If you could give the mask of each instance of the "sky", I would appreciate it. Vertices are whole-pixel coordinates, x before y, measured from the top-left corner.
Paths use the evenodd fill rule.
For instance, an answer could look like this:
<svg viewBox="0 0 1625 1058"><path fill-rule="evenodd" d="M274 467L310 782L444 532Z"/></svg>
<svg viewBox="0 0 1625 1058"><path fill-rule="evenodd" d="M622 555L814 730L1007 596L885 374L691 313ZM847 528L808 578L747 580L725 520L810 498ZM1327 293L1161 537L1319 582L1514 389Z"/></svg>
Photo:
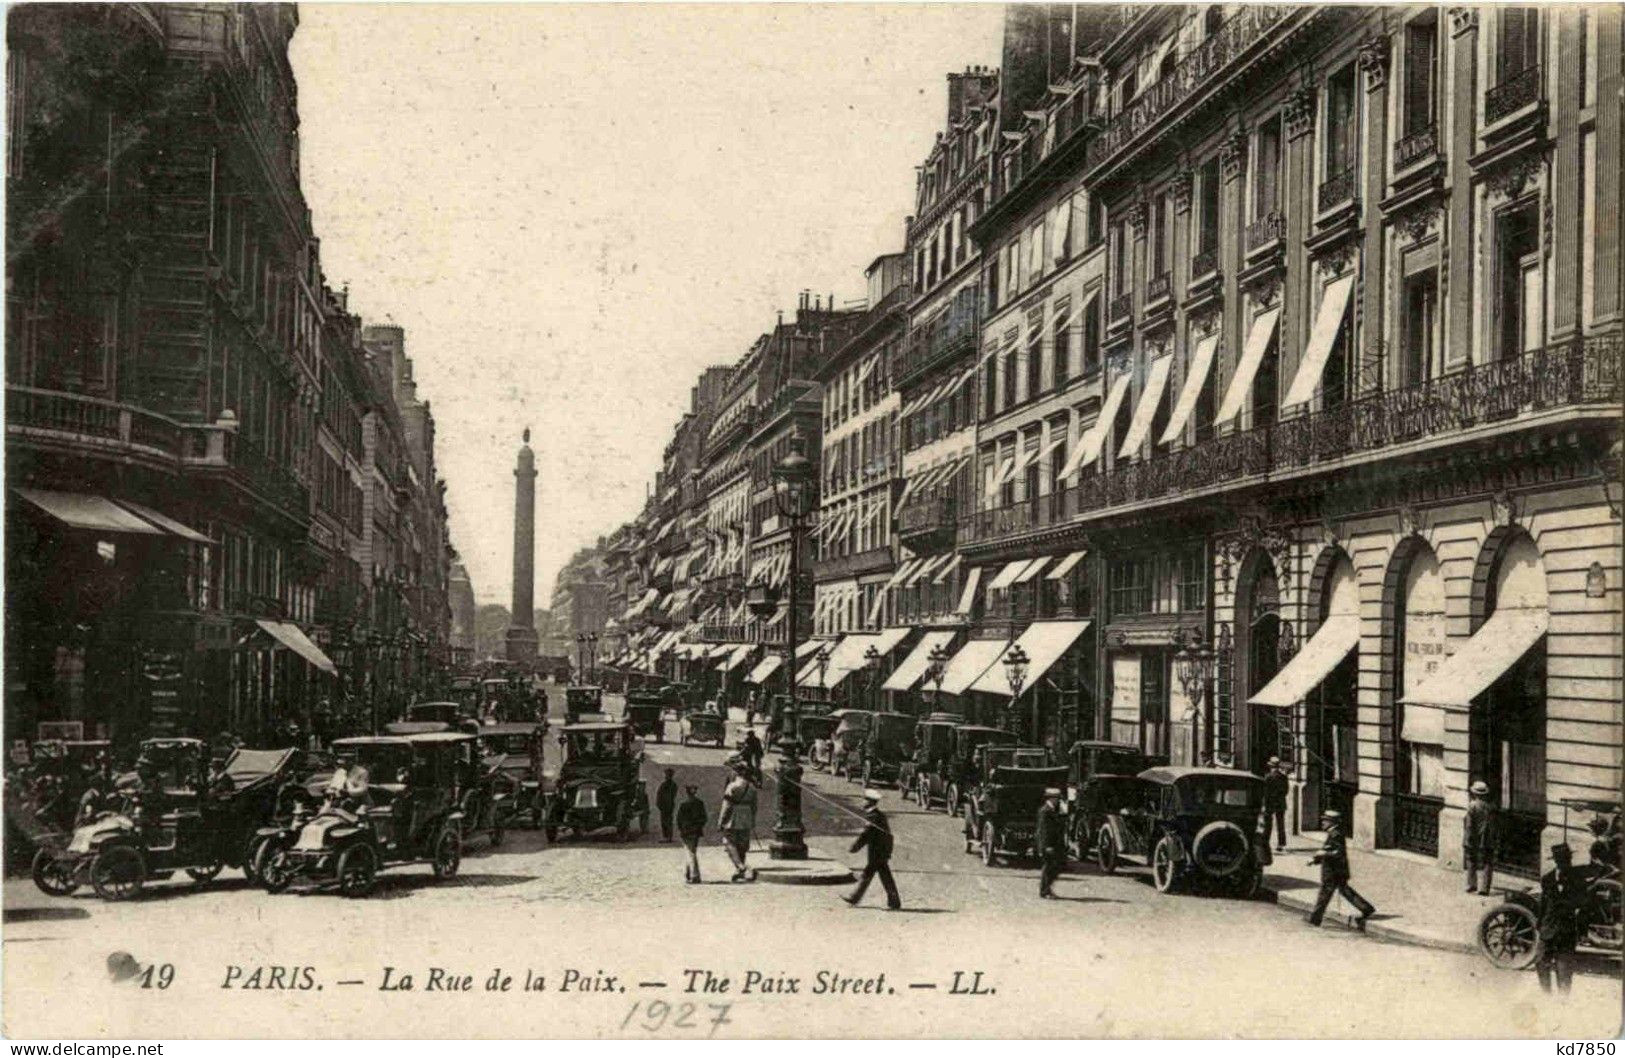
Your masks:
<svg viewBox="0 0 1625 1058"><path fill-rule="evenodd" d="M301 175L328 280L366 321L403 325L420 392L436 416L438 469L447 482L451 533L481 602L510 600L514 461L522 430L530 426L538 461L536 601L546 607L557 572L571 555L638 513L698 374L708 364L733 364L804 288L843 302L864 297L863 268L879 254L900 250L919 165L945 121L947 72L999 62L1000 5L304 5L290 55L299 84Z"/></svg>

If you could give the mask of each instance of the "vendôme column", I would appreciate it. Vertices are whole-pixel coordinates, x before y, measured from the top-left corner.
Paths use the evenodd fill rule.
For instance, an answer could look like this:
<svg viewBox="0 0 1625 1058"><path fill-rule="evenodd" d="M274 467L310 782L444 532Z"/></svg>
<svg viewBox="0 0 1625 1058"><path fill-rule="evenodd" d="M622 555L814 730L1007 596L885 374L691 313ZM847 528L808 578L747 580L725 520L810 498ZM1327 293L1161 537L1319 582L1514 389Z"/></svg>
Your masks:
<svg viewBox="0 0 1625 1058"><path fill-rule="evenodd" d="M534 453L529 445L530 433L528 427L523 434L523 442L518 454L514 474L516 479L511 623L505 634L506 659L528 668L534 664L538 647L538 637L534 627L533 593L534 577L535 480L537 476Z"/></svg>

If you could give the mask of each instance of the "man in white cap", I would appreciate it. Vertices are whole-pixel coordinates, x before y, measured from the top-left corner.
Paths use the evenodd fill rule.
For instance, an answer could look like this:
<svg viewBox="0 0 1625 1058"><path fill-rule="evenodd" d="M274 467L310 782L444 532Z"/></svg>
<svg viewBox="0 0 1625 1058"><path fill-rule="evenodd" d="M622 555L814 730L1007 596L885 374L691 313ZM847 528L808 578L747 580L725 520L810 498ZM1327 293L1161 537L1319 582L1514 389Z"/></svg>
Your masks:
<svg viewBox="0 0 1625 1058"><path fill-rule="evenodd" d="M888 909L899 910L902 906L900 896L888 864L893 850L893 839L887 818L879 807L880 795L877 790L867 789L863 793L866 810L866 826L851 846L850 852L867 849L867 860L856 888L849 896L842 898L850 905L856 906L862 898L872 880L878 875L886 893Z"/></svg>
<svg viewBox="0 0 1625 1058"><path fill-rule="evenodd" d="M1497 850L1497 828L1494 808L1489 799L1489 787L1485 781L1473 781L1469 788L1470 798L1463 825L1463 861L1465 869L1465 891L1486 895L1490 894L1493 878L1493 865ZM1482 886L1477 885L1480 869L1482 873Z"/></svg>
<svg viewBox="0 0 1625 1058"><path fill-rule="evenodd" d="M1044 797L1037 814L1034 844L1042 862L1039 890L1040 898L1054 898L1053 884L1065 868L1067 855L1066 838L1066 829L1060 806L1061 790L1051 787L1044 790Z"/></svg>

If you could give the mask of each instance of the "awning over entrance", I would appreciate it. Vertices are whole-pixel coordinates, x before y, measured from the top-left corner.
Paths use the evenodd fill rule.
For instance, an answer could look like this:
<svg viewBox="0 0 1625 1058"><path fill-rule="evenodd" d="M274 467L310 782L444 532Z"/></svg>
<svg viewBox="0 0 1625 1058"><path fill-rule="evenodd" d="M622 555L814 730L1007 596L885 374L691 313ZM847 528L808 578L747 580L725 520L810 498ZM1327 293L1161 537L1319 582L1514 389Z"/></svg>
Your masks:
<svg viewBox="0 0 1625 1058"><path fill-rule="evenodd" d="M905 627L891 627L874 634L872 644L883 658L889 655L910 632L912 628L904 626Z"/></svg>
<svg viewBox="0 0 1625 1058"><path fill-rule="evenodd" d="M119 500L118 503L146 520L171 533L195 543L209 544L213 542L210 538L173 519L162 513L144 505L128 500Z"/></svg>
<svg viewBox="0 0 1625 1058"><path fill-rule="evenodd" d="M1181 436L1205 385L1211 368L1219 338L1216 328L1214 332L1199 339L1187 368L1183 384L1167 425L1158 443L1168 444Z"/></svg>
<svg viewBox="0 0 1625 1058"><path fill-rule="evenodd" d="M1527 653L1548 630L1548 611L1543 608L1510 607L1498 610L1453 654L1446 658L1426 681L1401 699L1406 705L1407 724L1413 705L1447 707L1465 709Z"/></svg>
<svg viewBox="0 0 1625 1058"><path fill-rule="evenodd" d="M947 664L942 685L942 692L957 695L964 694L990 667L998 663L1009 646L1009 641L1001 639L971 640L965 643Z"/></svg>
<svg viewBox="0 0 1625 1058"><path fill-rule="evenodd" d="M798 685L833 690L851 673L866 667L865 652L872 645L879 649L879 635L853 634L842 639L833 650L820 683L817 660L810 662L798 677Z"/></svg>
<svg viewBox="0 0 1625 1058"><path fill-rule="evenodd" d="M917 645L902 661L882 685L883 690L906 691L912 689L924 676L930 664L930 656L933 650L939 648L946 650L955 633L951 631L933 631L925 634Z"/></svg>
<svg viewBox="0 0 1625 1058"><path fill-rule="evenodd" d="M1086 621L1054 621L1038 622L1030 625L1015 642L1030 658L1023 690L1035 686L1041 678L1089 626L1090 622ZM970 689L1012 698L1007 675L1002 664L997 663L1003 659L1003 653L976 681Z"/></svg>
<svg viewBox="0 0 1625 1058"><path fill-rule="evenodd" d="M1334 280L1325 288L1308 345L1291 385L1281 403L1282 410L1310 401L1319 387L1322 376L1346 314L1354 277L1352 273Z"/></svg>
<svg viewBox="0 0 1625 1058"><path fill-rule="evenodd" d="M13 491L58 520L73 528L102 532L116 532L164 536L164 531L133 513L100 496L78 493L19 487Z"/></svg>
<svg viewBox="0 0 1625 1058"><path fill-rule="evenodd" d="M322 650L306 636L298 626L292 623L260 619L255 623L280 643L293 651L315 667L331 675L337 675L337 668Z"/></svg>
<svg viewBox="0 0 1625 1058"><path fill-rule="evenodd" d="M1292 657L1261 690L1249 699L1250 704L1290 708L1300 702L1312 691L1357 647L1359 639L1359 617L1355 614L1335 614L1327 618L1299 652Z"/></svg>
<svg viewBox="0 0 1625 1058"><path fill-rule="evenodd" d="M1150 432L1156 412L1163 399L1167 386L1172 359L1172 355L1164 355L1151 364L1142 393L1119 451L1119 455L1124 458L1136 454Z"/></svg>
<svg viewBox="0 0 1625 1058"><path fill-rule="evenodd" d="M730 672L742 664L745 660L755 649L755 644L736 644L722 661L715 666L716 671Z"/></svg>
<svg viewBox="0 0 1625 1058"><path fill-rule="evenodd" d="M764 657L751 671L746 677L747 682L760 685L765 683L783 664L783 654L773 652Z"/></svg>
<svg viewBox="0 0 1625 1058"><path fill-rule="evenodd" d="M1266 310L1254 319L1243 352L1219 410L1215 417L1215 425L1227 423L1234 419L1249 396L1256 375L1273 335L1281 310L1277 306Z"/></svg>

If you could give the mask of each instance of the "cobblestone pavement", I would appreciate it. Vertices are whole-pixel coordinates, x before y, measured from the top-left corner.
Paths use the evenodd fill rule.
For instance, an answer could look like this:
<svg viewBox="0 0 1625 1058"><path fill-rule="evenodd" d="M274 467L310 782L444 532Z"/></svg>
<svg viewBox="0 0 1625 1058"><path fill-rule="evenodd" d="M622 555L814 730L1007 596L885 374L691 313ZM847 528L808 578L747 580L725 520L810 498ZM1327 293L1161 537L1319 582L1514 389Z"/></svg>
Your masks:
<svg viewBox="0 0 1625 1058"><path fill-rule="evenodd" d="M682 884L683 852L654 833L622 844L607 836L549 846L538 831L516 831L497 849L471 848L457 879L437 884L424 867L387 872L374 899L352 901L321 893L266 896L231 872L206 888L163 882L132 904L108 905L87 894L48 899L23 878L5 888L5 1030L11 1036L172 1035L281 1036L304 1033L399 1036L568 1035L743 1035L1314 1036L1321 1035L1598 1037L1618 1030L1619 980L1591 965L1565 1000L1544 996L1531 973L1504 973L1471 956L1388 944L1341 930L1315 930L1269 903L1158 894L1137 871L1106 877L1074 864L1051 902L1036 899L1037 872L1028 864L988 868L963 851L958 820L920 810L888 791L905 912L888 913L877 890L856 910L839 901L844 889L728 884L720 849L707 845L705 885ZM859 786L809 772L808 828L814 843L843 851L856 827ZM714 817L726 750L651 745L645 774L652 788L664 766L699 785ZM145 964L175 966L174 984L166 991L109 984L104 960L121 949ZM476 994L496 968L515 976L511 994L466 996L423 989L434 968L472 976ZM239 990L257 968L309 966L311 990ZM601 971L619 979L601 991L558 990L570 969L582 985ZM684 992L705 970L731 979L728 992ZM381 991L385 973L415 975L412 993ZM773 817L771 781L764 793L759 834L765 842ZM761 991L780 977L800 978L797 993ZM818 994L819 973L828 988L872 988L858 995ZM523 993L525 975L543 975L547 992ZM643 1004L673 1003L658 1020ZM722 1026L714 1006L729 1006Z"/></svg>

